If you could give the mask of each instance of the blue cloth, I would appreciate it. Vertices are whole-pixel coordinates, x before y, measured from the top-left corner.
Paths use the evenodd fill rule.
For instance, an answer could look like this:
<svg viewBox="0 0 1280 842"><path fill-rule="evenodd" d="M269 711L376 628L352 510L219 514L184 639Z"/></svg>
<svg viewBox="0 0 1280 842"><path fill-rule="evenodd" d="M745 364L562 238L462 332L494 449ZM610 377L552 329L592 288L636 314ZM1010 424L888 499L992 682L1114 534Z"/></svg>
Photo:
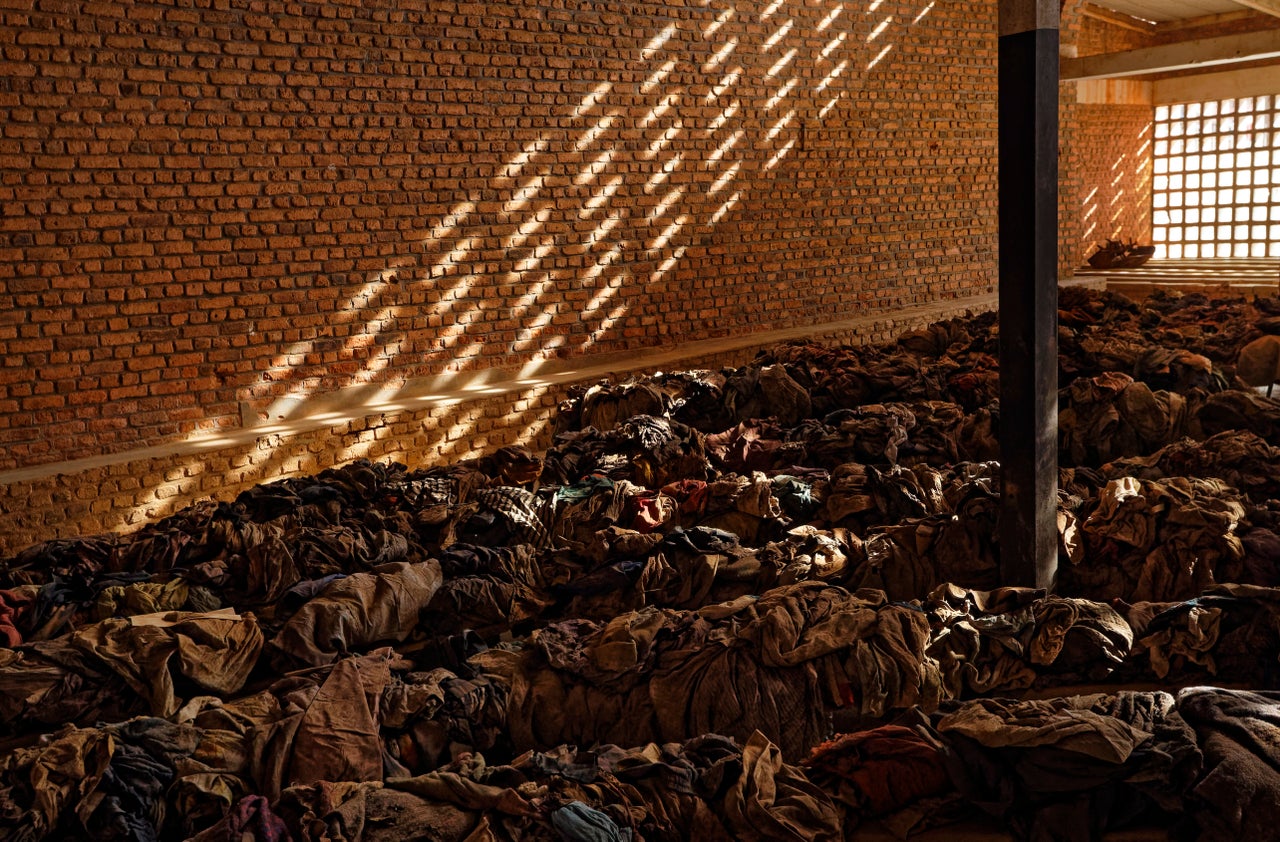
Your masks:
<svg viewBox="0 0 1280 842"><path fill-rule="evenodd" d="M551 813L551 824L566 842L631 842L633 836L631 828L620 828L609 816L578 801L573 801Z"/></svg>

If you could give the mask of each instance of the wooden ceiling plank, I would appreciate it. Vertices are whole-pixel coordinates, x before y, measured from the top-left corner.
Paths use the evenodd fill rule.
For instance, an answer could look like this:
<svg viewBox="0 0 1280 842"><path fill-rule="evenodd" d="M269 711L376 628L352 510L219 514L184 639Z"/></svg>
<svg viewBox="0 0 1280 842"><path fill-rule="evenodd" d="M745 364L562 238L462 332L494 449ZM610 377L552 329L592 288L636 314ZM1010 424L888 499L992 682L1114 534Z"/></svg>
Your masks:
<svg viewBox="0 0 1280 842"><path fill-rule="evenodd" d="M1147 34L1153 34L1156 30L1156 24L1132 16L1126 13L1114 11L1091 3L1086 3L1082 10L1084 16L1118 27Z"/></svg>

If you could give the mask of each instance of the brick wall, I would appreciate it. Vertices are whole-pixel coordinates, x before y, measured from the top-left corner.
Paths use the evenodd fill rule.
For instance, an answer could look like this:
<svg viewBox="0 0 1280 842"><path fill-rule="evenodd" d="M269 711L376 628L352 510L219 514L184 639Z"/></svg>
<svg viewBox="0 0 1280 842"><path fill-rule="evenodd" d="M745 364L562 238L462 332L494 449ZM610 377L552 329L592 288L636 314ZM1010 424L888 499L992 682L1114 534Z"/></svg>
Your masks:
<svg viewBox="0 0 1280 842"><path fill-rule="evenodd" d="M1076 83L1063 83L1060 101L1061 148L1060 169L1060 263L1065 273L1083 265L1096 246L1108 238L1151 242L1151 210L1150 201L1152 106L1122 103L1080 103ZM1063 8L1062 43L1069 50L1080 56L1135 49L1155 43L1154 36L1083 15L1083 2L1070 2Z"/></svg>
<svg viewBox="0 0 1280 842"><path fill-rule="evenodd" d="M1110 105L1078 104L1076 112L1079 127L1075 135L1079 148L1081 194L1078 209L1081 231L1079 260L1083 260L1099 244L1108 238L1147 244L1151 242L1151 200L1153 108L1149 105Z"/></svg>
<svg viewBox="0 0 1280 842"><path fill-rule="evenodd" d="M468 2L215 0L2 0L0 15L0 471L121 452L306 412L311 397L348 387L783 328L989 291L995 272L995 3L696 0L627 3Z"/></svg>

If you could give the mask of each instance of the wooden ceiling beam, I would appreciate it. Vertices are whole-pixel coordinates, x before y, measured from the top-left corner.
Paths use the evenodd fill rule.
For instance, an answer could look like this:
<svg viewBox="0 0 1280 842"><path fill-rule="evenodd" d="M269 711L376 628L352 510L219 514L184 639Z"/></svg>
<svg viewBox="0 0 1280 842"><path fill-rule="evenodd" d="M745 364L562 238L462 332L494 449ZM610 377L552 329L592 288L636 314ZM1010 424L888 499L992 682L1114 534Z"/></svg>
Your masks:
<svg viewBox="0 0 1280 842"><path fill-rule="evenodd" d="M1204 39L1184 41L1171 44L1134 50L1075 58L1064 58L1061 62L1061 77L1063 81L1125 77L1231 64L1280 57L1280 29L1276 29Z"/></svg>
<svg viewBox="0 0 1280 842"><path fill-rule="evenodd" d="M1239 5L1243 6L1271 15L1280 17L1280 0L1232 0Z"/></svg>
<svg viewBox="0 0 1280 842"><path fill-rule="evenodd" d="M1196 17L1160 22L1156 24L1156 33L1161 36L1170 36L1185 31L1206 27L1226 25L1246 20L1256 19L1259 13L1255 10L1241 8L1241 10Z"/></svg>

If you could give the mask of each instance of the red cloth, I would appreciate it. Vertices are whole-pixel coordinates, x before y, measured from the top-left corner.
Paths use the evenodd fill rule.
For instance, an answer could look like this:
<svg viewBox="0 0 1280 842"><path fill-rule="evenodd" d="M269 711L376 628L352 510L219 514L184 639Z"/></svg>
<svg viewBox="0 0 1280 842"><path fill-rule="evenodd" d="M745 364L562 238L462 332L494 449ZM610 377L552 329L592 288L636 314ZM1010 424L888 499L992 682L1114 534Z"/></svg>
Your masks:
<svg viewBox="0 0 1280 842"><path fill-rule="evenodd" d="M0 641L10 648L15 647L23 643L23 636L20 630L19 625L31 608L35 597L21 591L13 590L0 590Z"/></svg>
<svg viewBox="0 0 1280 842"><path fill-rule="evenodd" d="M894 811L920 798L941 793L951 789L938 747L913 730L901 726L887 725L869 731L842 735L815 748L803 766L838 779L842 784L836 797L872 815L880 815Z"/></svg>

